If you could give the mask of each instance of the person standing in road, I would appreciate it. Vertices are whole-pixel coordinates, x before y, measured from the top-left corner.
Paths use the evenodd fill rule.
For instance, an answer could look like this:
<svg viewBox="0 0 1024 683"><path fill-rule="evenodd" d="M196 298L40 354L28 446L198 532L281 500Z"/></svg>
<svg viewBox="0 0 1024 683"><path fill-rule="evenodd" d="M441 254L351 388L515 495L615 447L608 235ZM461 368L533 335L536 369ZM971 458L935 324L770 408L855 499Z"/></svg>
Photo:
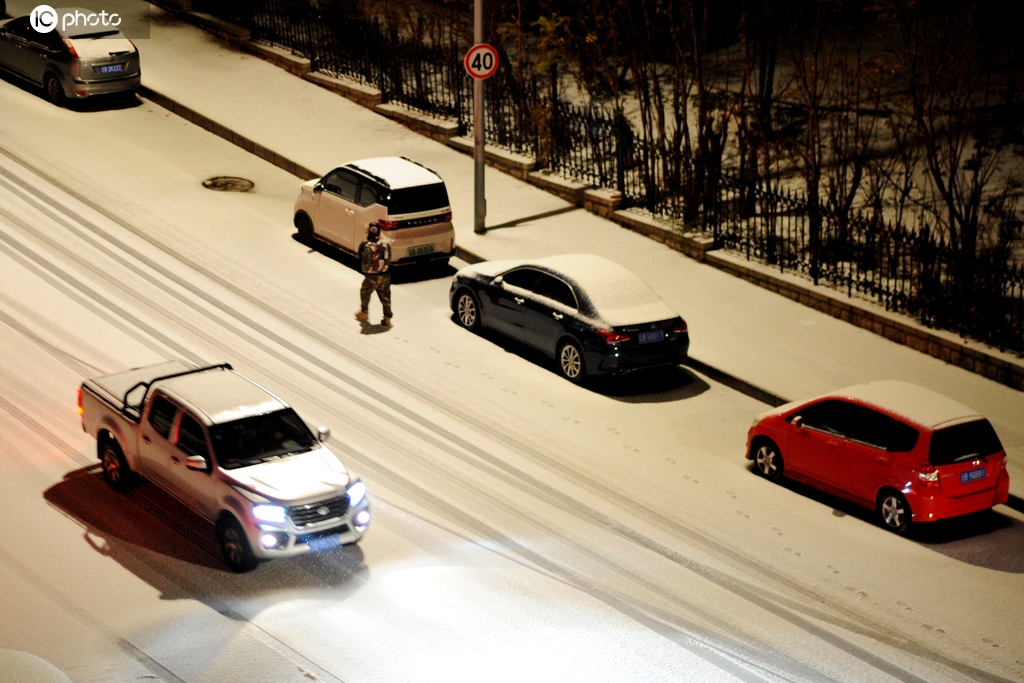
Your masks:
<svg viewBox="0 0 1024 683"><path fill-rule="evenodd" d="M391 249L389 244L381 242L379 225L371 222L367 231L367 240L361 243L358 250L364 280L360 289L361 308L354 316L361 322L367 322L369 305L372 292L376 291L383 308L383 318L380 323L385 327L390 328L392 315L390 291L390 273Z"/></svg>

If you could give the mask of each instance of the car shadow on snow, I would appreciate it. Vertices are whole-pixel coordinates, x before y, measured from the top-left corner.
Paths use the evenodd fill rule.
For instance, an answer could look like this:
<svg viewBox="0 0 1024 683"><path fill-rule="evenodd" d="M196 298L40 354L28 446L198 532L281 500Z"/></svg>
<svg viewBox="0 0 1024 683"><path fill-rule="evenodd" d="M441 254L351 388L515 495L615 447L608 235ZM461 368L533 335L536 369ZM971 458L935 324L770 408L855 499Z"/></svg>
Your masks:
<svg viewBox="0 0 1024 683"><path fill-rule="evenodd" d="M968 515L929 523L919 523L911 527L906 536L907 540L954 559L980 567L1011 573L1024 573L1024 523L999 512L998 508ZM879 533L890 533L879 526L874 512L851 502L794 480L783 478L780 484L794 493L811 499L831 508L833 516L854 518L877 527ZM754 476L759 476L751 463L748 468Z"/></svg>
<svg viewBox="0 0 1024 683"><path fill-rule="evenodd" d="M318 590L330 589L334 598L344 597L361 583L360 577L367 569L358 544L321 553L261 563L251 573L233 574L223 562L214 526L153 484L143 481L124 494L113 491L104 481L100 467L96 465L71 472L44 492L44 498L52 505L84 526L82 542L101 554L113 559L161 592L162 599L198 599L215 607L223 599L265 596L269 593L314 588Z"/></svg>
<svg viewBox="0 0 1024 683"><path fill-rule="evenodd" d="M64 108L72 112L85 113L90 113L134 108L143 105L142 101L133 93L118 93L106 95L97 95L81 100L66 100ZM0 80L45 101L47 97L44 89L15 76L4 70L0 69Z"/></svg>
<svg viewBox="0 0 1024 683"><path fill-rule="evenodd" d="M677 401L694 397L707 391L710 387L703 379L680 365L639 370L623 374L588 378L580 385L584 388L616 400L632 403L651 403ZM525 361L546 369L562 381L568 381L561 377L554 359L535 348L489 329L478 329L474 333L510 353L518 356ZM459 325L454 313L450 317L451 323Z"/></svg>
<svg viewBox="0 0 1024 683"><path fill-rule="evenodd" d="M610 398L629 403L656 403L683 400L695 397L707 391L710 387L703 379L683 366L667 366L662 367L639 370L620 375L600 377L590 380L590 386L594 391Z"/></svg>
<svg viewBox="0 0 1024 683"><path fill-rule="evenodd" d="M398 266L393 268L391 281L393 285L400 285L408 283L445 278L449 279L455 274L456 269L446 263L437 263L433 264ZM299 238L298 233L293 233L292 238L310 252L314 252L331 259L355 271L360 273L360 263L358 258L340 249L318 239L310 244Z"/></svg>

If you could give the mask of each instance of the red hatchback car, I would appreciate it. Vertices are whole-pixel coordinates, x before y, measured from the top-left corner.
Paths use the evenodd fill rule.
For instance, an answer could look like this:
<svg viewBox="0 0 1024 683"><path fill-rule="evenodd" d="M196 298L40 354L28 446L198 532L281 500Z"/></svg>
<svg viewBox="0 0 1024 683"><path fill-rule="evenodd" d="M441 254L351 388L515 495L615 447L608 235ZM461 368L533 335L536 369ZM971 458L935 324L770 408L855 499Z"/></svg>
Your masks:
<svg viewBox="0 0 1024 683"><path fill-rule="evenodd" d="M759 415L748 432L747 458L754 461L757 472L771 481L786 476L875 510L882 525L897 533L904 533L912 523L929 522L976 512L1007 502L1009 486L1005 452L991 424L971 409L935 392L902 381L880 381L854 386L802 402L791 403Z"/></svg>

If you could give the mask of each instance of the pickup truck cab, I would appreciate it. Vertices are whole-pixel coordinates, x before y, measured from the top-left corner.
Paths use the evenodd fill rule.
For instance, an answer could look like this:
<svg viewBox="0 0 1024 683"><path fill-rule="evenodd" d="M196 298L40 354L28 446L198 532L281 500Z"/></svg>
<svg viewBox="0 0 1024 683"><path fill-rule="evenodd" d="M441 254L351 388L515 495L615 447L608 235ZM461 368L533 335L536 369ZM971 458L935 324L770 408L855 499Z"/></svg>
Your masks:
<svg viewBox="0 0 1024 683"><path fill-rule="evenodd" d="M280 398L236 372L228 364L200 367L178 360L87 379L79 389L79 410L84 430L97 439L97 452L106 480L115 490L126 491L140 475L162 488L214 524L227 565L236 572L252 569L258 560L288 557L359 542L371 521L365 486L325 445L330 431L322 426L315 436L303 420Z"/></svg>

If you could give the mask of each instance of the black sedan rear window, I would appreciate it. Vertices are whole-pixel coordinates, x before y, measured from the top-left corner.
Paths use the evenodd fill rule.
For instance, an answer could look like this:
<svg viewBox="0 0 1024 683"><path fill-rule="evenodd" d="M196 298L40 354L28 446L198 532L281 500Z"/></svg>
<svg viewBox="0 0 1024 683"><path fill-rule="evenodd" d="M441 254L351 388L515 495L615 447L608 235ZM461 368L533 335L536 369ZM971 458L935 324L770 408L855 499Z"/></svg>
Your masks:
<svg viewBox="0 0 1024 683"><path fill-rule="evenodd" d="M985 419L957 425L936 431L932 436L929 451L929 462L934 465L950 464L968 459L992 455L1004 450L995 431L989 422Z"/></svg>
<svg viewBox="0 0 1024 683"><path fill-rule="evenodd" d="M383 202L388 208L390 216L429 211L448 207L450 203L445 184L442 182L434 184L389 190Z"/></svg>

